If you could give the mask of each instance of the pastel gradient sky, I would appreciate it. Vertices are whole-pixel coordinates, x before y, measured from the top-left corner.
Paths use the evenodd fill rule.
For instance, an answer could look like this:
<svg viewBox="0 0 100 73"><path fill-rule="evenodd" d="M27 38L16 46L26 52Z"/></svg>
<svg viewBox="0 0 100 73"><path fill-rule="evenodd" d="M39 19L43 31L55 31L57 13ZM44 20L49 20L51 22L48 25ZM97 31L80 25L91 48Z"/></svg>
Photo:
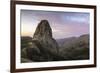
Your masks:
<svg viewBox="0 0 100 73"><path fill-rule="evenodd" d="M48 11L44 11L28 10L21 10L21 36L30 36L32 37L35 31L37 26L40 21L46 19L44 20L48 20L52 29L53 36L55 39L59 39L64 38L72 37L76 36L75 37L85 34L89 34L89 29L90 19L90 15L89 13L77 12L58 12Z"/></svg>

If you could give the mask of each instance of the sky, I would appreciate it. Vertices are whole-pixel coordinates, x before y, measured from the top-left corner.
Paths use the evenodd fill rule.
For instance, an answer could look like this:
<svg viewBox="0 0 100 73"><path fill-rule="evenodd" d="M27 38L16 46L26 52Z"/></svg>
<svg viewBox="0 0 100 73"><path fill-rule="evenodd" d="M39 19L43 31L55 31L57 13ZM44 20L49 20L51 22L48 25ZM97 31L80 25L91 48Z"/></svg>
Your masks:
<svg viewBox="0 0 100 73"><path fill-rule="evenodd" d="M39 24L41 20L48 20L49 23L52 29L53 37L53 38L58 39L66 38L71 37L77 37L84 34L89 34L89 30L90 18L89 19L90 15L90 14L86 12L61 12L49 11L45 11L29 10L21 10L21 36L29 36L33 37L35 31L38 24L38 22Z"/></svg>

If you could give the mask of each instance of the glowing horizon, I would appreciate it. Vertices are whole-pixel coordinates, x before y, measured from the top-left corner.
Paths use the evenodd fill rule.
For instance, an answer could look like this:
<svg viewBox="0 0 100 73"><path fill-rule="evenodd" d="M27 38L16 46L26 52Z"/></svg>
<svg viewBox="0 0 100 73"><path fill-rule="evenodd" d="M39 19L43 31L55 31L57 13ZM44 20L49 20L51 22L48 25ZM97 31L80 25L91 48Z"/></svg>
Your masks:
<svg viewBox="0 0 100 73"><path fill-rule="evenodd" d="M89 17L90 15L89 13L75 12L60 12L46 11L42 11L26 10L21 10L21 36L28 36L32 37L35 31L37 26L40 21L45 19L48 20L49 23L52 29L53 37L57 39L71 37L75 36L79 36L83 34L89 34L89 27L90 21Z"/></svg>

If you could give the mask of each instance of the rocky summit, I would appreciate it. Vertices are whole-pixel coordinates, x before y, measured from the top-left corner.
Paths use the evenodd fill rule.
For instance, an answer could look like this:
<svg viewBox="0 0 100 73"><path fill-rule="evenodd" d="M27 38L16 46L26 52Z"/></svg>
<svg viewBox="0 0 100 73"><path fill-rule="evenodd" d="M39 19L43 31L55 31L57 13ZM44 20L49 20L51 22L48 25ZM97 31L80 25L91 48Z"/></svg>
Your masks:
<svg viewBox="0 0 100 73"><path fill-rule="evenodd" d="M52 36L52 30L48 21L46 20L41 20L37 27L32 39L32 40L29 44L29 46L25 49L23 49L23 52L25 52L25 56L27 56L27 58L33 61L53 61L58 59L59 49L58 45L56 41Z"/></svg>

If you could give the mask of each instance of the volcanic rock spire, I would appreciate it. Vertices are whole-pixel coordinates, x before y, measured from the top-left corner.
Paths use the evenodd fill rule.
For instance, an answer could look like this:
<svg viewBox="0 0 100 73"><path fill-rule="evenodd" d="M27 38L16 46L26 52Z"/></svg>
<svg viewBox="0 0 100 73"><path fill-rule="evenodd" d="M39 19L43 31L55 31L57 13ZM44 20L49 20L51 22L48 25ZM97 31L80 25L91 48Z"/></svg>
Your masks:
<svg viewBox="0 0 100 73"><path fill-rule="evenodd" d="M58 52L58 45L56 41L52 36L52 30L50 26L48 21L46 20L41 20L37 27L35 32L33 36L33 40L32 38L33 42L34 45L34 43L39 47L40 51L41 52L47 55L49 59L50 57L52 60L52 57L55 57L53 59L57 57L56 56Z"/></svg>
<svg viewBox="0 0 100 73"><path fill-rule="evenodd" d="M28 43L27 47L24 49L22 51L23 55L21 56L24 58L26 58L22 60L26 61L24 60L27 59L32 61L35 62L33 61L37 62L52 61L56 61L60 58L59 57L58 51L59 53L58 49L59 49L58 45L56 41L52 36L52 30L50 26L48 21L46 20L41 20L37 27L32 39L30 43Z"/></svg>

